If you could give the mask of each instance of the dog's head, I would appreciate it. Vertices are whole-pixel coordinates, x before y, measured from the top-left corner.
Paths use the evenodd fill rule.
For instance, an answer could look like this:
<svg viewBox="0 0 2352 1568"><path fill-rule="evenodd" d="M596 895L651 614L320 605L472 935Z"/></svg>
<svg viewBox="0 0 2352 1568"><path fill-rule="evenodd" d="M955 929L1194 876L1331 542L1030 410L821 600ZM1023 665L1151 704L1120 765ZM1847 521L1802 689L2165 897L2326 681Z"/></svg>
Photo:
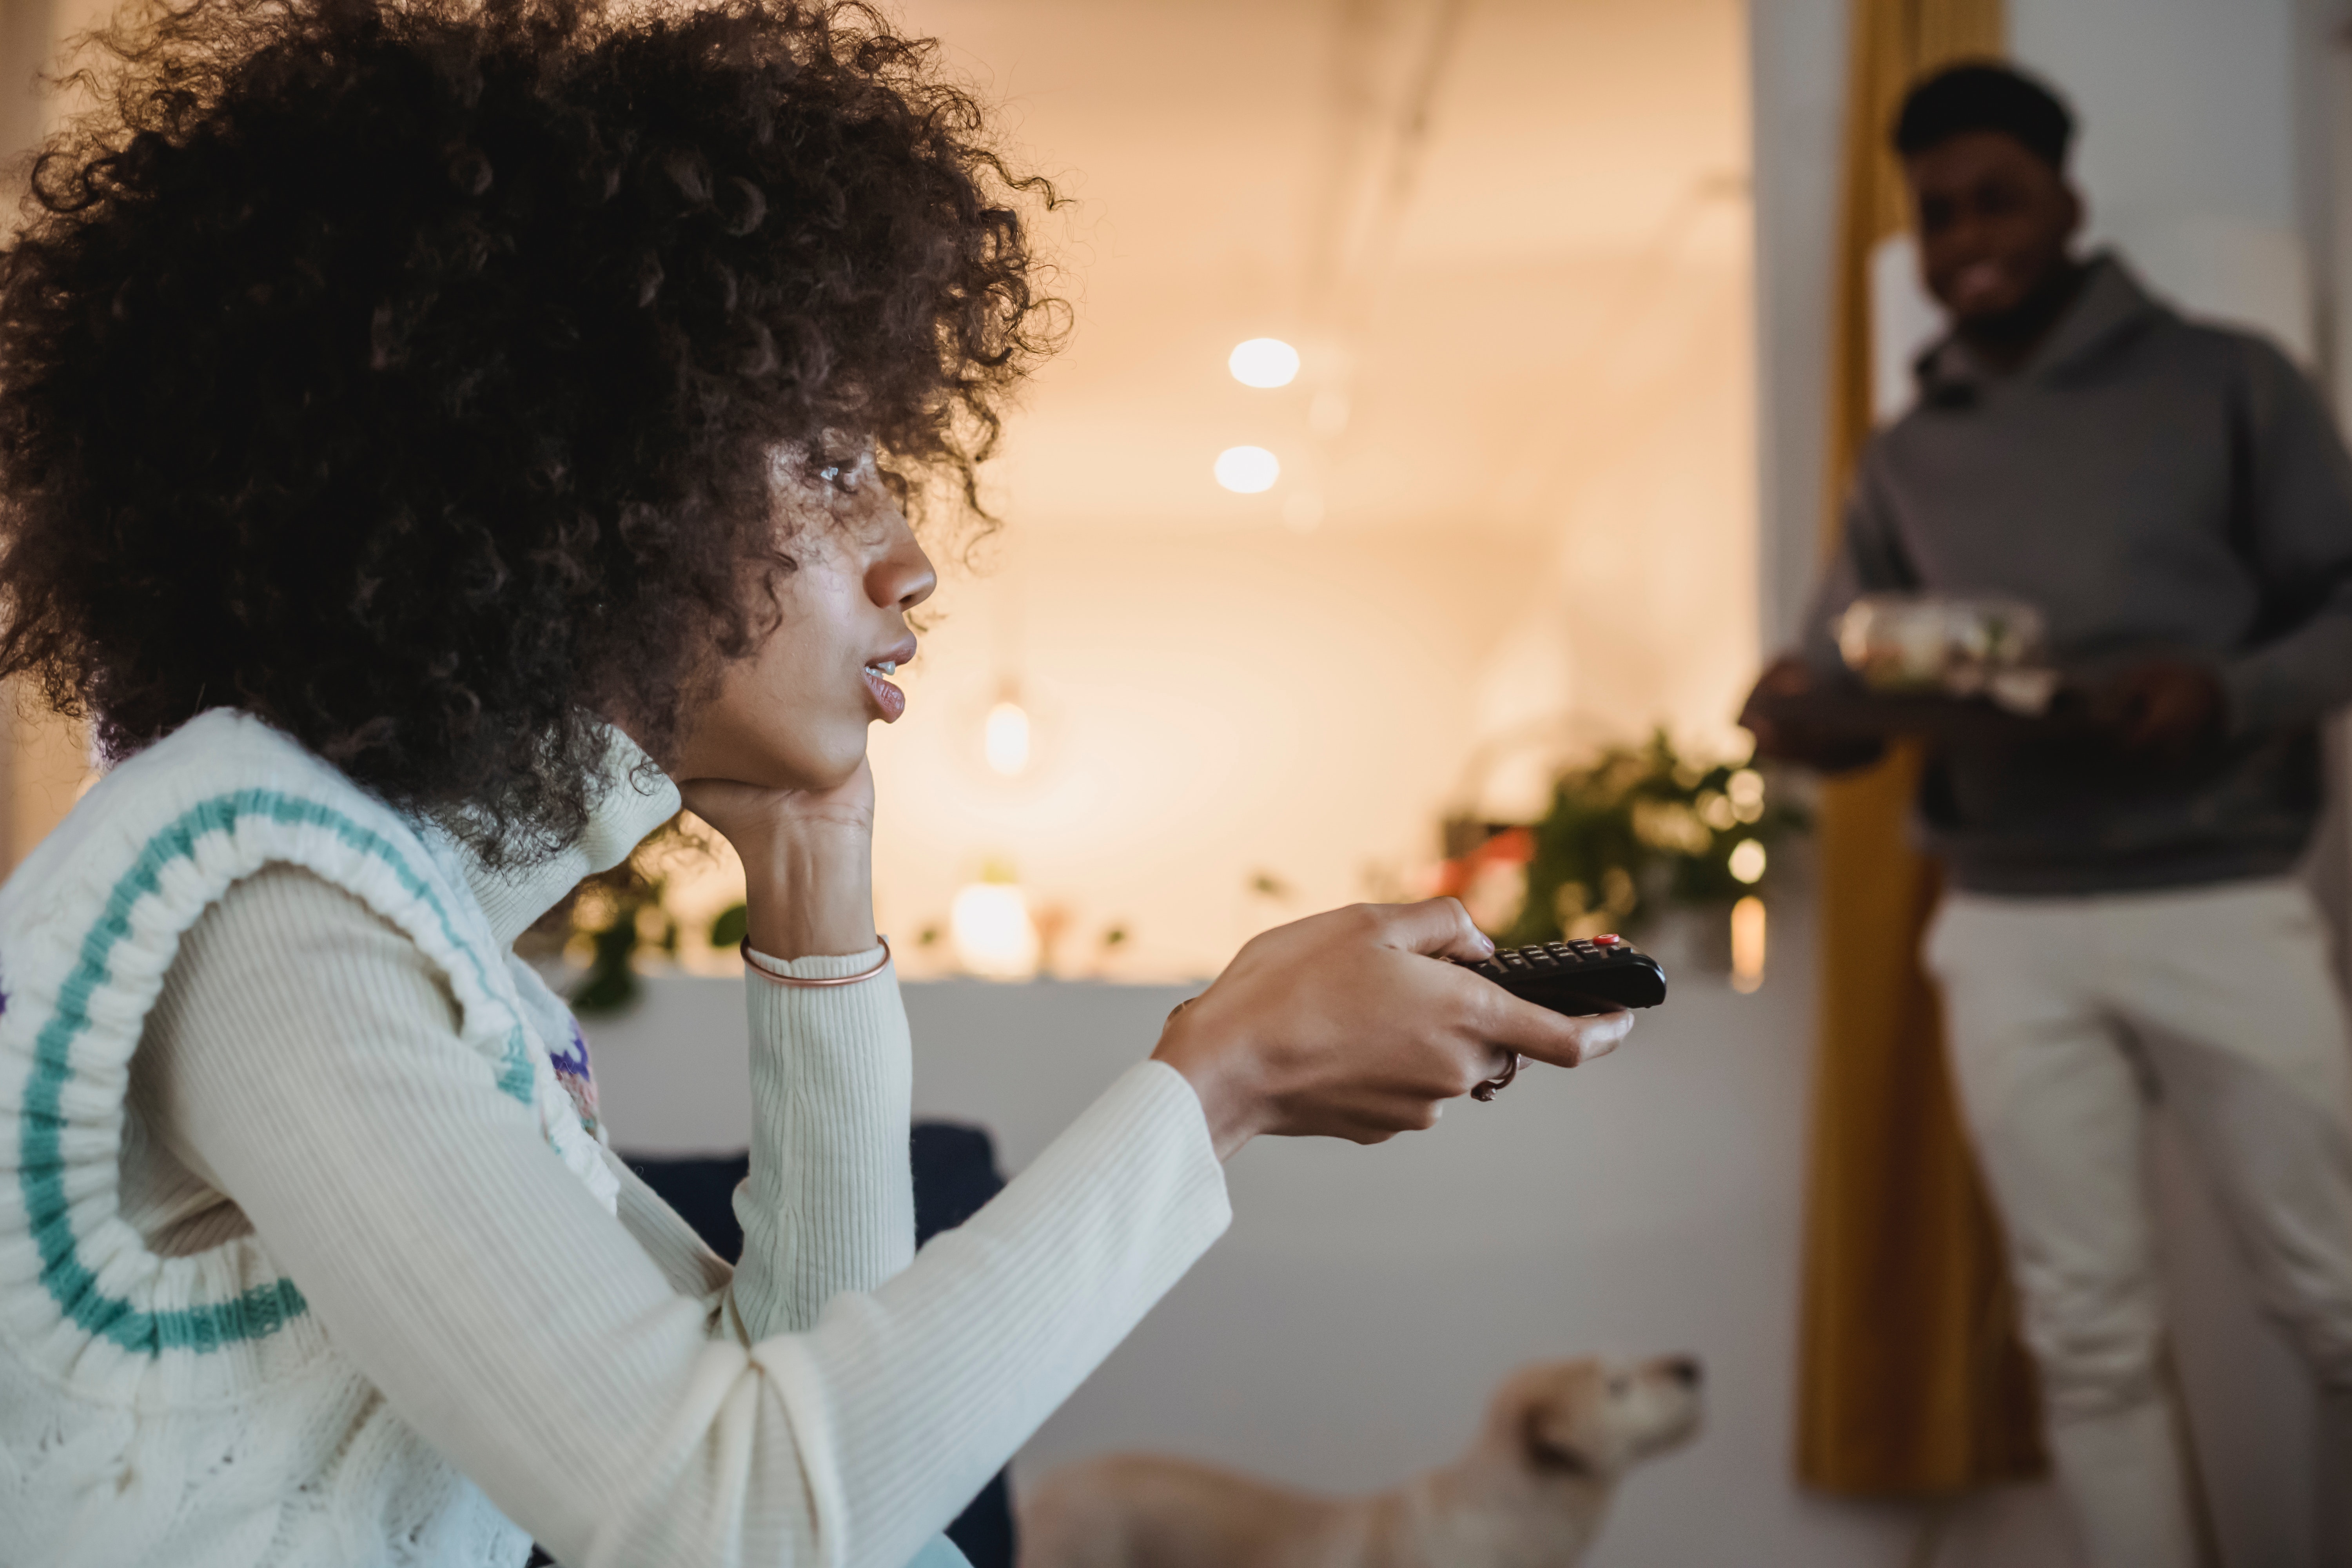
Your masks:
<svg viewBox="0 0 2352 1568"><path fill-rule="evenodd" d="M1701 1363L1687 1356L1670 1356L1633 1363L1591 1359L1537 1364L1516 1372L1497 1392L1489 1413L1489 1434L1514 1448L1520 1464L1541 1474L1611 1480L1637 1462L1682 1444L1696 1431L1700 1415Z"/></svg>

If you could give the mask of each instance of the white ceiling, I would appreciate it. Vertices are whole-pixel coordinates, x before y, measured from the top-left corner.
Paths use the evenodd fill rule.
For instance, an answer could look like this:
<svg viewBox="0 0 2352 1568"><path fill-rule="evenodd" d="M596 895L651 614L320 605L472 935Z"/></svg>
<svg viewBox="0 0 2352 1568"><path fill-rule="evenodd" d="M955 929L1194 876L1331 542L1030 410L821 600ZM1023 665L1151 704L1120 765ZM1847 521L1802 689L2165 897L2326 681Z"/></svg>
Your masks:
<svg viewBox="0 0 2352 1568"><path fill-rule="evenodd" d="M1066 352L1036 378L993 475L1001 510L1024 528L1273 523L1301 490L1325 500L1328 528L1465 526L1512 532L1543 527L1563 471L1614 439L1721 337L1674 285L1745 263L1747 109L1738 0L911 0L898 11L908 27L940 37L948 64L993 103L1007 146L1076 199L1042 226L1076 326ZM1223 368L1232 343L1262 332L1291 338L1307 355L1299 382L1273 393L1241 387ZM1240 442L1270 447L1285 460L1284 483L1261 498L1223 493L1209 476L1215 452ZM1307 416L1318 391L1342 393L1350 414L1342 434L1318 436Z"/></svg>

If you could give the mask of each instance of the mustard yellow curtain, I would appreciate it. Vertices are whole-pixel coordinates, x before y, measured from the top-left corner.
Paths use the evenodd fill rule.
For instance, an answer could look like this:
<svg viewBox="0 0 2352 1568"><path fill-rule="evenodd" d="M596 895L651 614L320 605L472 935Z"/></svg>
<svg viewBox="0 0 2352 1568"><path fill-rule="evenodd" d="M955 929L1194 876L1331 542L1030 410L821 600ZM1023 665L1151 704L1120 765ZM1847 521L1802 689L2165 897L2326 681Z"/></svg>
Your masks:
<svg viewBox="0 0 2352 1568"><path fill-rule="evenodd" d="M1935 868L1907 844L1904 822L1921 764L1916 752L1899 752L1881 766L1824 787L1820 821L1822 890L1821 1015L1803 1278L1798 1444L1800 1478L1808 1485L1849 1495L1928 1496L2035 1474L2042 1468L2032 1368L2017 1342L1997 1230L1959 1124L1943 1053L1939 1002L1917 962L1918 942L1938 895ZM2001 0L1853 0L1831 400L1830 495L1842 498L1872 421L1869 258L1875 245L1908 223L1901 174L1886 146L1886 129L1906 89L1924 71L1961 58L2000 55L2004 35ZM1824 519L1824 549L1835 542L1835 506Z"/></svg>

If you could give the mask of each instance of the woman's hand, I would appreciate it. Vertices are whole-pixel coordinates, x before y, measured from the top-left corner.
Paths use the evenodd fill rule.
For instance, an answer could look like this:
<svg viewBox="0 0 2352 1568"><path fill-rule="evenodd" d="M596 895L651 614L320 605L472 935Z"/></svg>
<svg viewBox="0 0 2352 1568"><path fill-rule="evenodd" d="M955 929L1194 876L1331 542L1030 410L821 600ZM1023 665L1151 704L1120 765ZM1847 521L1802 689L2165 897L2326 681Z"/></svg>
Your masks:
<svg viewBox="0 0 2352 1568"><path fill-rule="evenodd" d="M1498 985L1442 959L1486 957L1494 948L1454 899L1404 905L1360 905L1317 915L1263 933L1246 944L1207 992L1173 1014L1153 1055L1184 1075L1201 1100L1220 1159L1260 1133L1336 1136L1368 1144L1434 1123L1444 1102L1505 1071L1514 1052L1566 1068L1614 1049L1633 1026L1625 1011L1570 1019L1513 996Z"/></svg>
<svg viewBox="0 0 2352 1568"><path fill-rule="evenodd" d="M776 790L719 779L688 779L678 784L685 804L733 845L746 869L750 943L758 952L781 959L862 952L877 945L873 916L871 847L875 795L870 764L863 762L844 784L827 792Z"/></svg>

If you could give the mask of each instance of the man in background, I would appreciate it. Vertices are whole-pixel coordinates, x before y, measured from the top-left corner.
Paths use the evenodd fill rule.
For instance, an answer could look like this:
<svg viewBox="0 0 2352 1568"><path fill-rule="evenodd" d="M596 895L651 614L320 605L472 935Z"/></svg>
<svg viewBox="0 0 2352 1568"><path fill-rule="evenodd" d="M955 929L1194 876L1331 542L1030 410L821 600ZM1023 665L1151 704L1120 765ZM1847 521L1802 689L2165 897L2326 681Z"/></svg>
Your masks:
<svg viewBox="0 0 2352 1568"><path fill-rule="evenodd" d="M1949 887L1924 954L1946 997L1950 1054L1969 1131L2000 1215L2045 1398L2049 1448L2092 1560L2102 1568L2195 1568L2180 1419L2163 1372L2164 1314L2141 1161L2146 1102L2161 1092L2205 1164L2269 1308L2286 1322L2322 1387L2319 1562L2352 1568L2352 1057L2322 920L2293 873L2322 805L2316 721L2352 697L2352 465L2314 388L2263 339L2186 321L2144 290L2117 256L2075 254L2084 205L2065 174L2073 118L2042 85L1998 65L1945 70L1913 89L1893 132L1913 198L1925 284L1948 314L1949 332L1918 359L1916 405L1867 445L1848 502L1842 546L1811 610L1804 649L1765 672L1759 696L1793 698L1845 681L1831 626L1860 594L1889 591L2019 598L2042 612L2053 654L2089 717L2073 734L1938 750L1923 781L1916 819ZM1874 760L1881 744L1767 718L1750 705L1761 751L1834 771Z"/></svg>

